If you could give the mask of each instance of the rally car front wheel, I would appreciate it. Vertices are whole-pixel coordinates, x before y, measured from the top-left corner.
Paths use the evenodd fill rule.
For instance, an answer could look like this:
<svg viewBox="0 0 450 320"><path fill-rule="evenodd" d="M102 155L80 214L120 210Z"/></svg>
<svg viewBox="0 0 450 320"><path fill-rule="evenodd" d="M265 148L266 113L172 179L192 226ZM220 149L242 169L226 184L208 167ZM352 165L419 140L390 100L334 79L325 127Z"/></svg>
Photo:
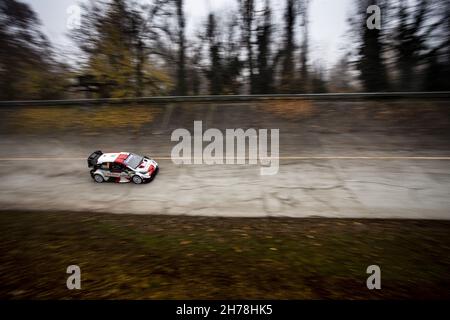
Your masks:
<svg viewBox="0 0 450 320"><path fill-rule="evenodd" d="M94 177L93 176L95 182L100 183L104 182L104 178L99 174L95 174Z"/></svg>
<svg viewBox="0 0 450 320"><path fill-rule="evenodd" d="M143 182L142 178L136 175L135 174L132 178L133 183L137 184L141 184Z"/></svg>

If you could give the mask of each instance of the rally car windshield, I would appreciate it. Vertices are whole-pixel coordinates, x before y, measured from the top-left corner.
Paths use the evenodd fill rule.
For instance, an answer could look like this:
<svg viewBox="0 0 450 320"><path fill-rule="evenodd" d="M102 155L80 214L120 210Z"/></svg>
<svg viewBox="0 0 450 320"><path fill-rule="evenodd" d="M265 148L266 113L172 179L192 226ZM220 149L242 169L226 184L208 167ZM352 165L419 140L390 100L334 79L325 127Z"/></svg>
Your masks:
<svg viewBox="0 0 450 320"><path fill-rule="evenodd" d="M143 157L135 154L130 154L124 162L127 166L132 168L135 169L140 165L143 160Z"/></svg>

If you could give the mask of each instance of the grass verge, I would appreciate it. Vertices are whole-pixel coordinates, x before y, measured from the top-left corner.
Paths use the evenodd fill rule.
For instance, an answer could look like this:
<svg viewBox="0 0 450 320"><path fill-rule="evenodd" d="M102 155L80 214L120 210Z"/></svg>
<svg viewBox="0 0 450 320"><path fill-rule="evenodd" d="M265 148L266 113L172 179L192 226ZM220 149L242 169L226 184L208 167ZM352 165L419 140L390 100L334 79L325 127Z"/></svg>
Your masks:
<svg viewBox="0 0 450 320"><path fill-rule="evenodd" d="M227 299L450 299L450 221L403 220L305 219L277 218L224 218L204 217L119 215L91 213L33 212L0 212L0 298L9 299ZM382 290L367 290L366 285L366 267L374 264L381 266ZM69 291L66 287L66 267L73 264L81 267L82 289Z"/></svg>

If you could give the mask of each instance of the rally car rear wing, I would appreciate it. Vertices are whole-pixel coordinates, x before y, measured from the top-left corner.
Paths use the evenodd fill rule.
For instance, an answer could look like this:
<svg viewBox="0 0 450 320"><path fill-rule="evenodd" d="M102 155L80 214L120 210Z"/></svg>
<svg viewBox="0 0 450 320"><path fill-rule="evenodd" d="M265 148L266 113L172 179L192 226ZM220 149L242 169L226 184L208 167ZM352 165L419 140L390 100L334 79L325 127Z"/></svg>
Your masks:
<svg viewBox="0 0 450 320"><path fill-rule="evenodd" d="M96 165L99 158L103 153L101 153L103 152L99 150L94 152L87 158L88 167L94 167Z"/></svg>

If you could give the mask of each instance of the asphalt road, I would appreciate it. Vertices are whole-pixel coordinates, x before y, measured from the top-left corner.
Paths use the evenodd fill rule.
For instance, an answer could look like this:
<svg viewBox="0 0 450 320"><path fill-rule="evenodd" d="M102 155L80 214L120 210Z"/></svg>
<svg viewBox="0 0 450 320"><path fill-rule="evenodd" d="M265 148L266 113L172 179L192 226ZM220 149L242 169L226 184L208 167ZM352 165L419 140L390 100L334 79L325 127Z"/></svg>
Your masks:
<svg viewBox="0 0 450 320"><path fill-rule="evenodd" d="M89 211L146 214L177 214L223 216L253 216L333 217L450 219L450 125L449 102L430 103L426 101L382 102L337 102L274 101L256 104L188 104L145 106L107 106L94 109L82 107L37 107L5 108L0 111L0 205L2 209ZM202 120L205 128L216 128L222 131L228 128L280 129L280 166L278 174L270 176L260 176L260 165L175 165L169 157L175 142L169 141L172 131L180 127L193 131L193 120ZM151 183L143 185L105 183L96 185L90 177L85 158L93 151L100 149L105 152L128 151L150 155L160 163L160 173Z"/></svg>

